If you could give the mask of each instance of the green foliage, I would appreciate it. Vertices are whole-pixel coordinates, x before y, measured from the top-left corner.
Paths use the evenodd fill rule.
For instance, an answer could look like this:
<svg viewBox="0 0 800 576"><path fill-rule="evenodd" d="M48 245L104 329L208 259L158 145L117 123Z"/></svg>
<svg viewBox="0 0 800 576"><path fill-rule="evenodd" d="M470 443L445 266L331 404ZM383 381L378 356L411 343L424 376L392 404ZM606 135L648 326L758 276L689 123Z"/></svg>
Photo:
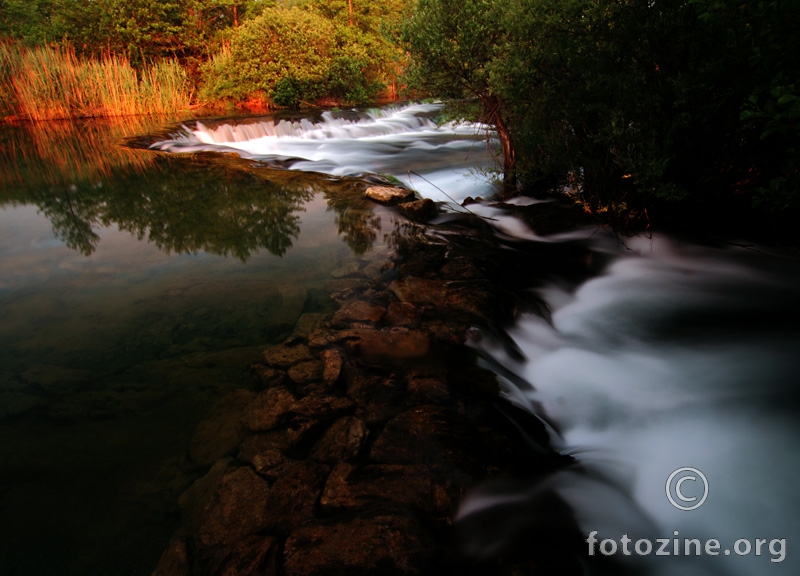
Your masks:
<svg viewBox="0 0 800 576"><path fill-rule="evenodd" d="M496 124L502 140L504 130L516 161L506 178L518 176L527 189L571 187L592 210L624 217L646 216L646 209L660 202L753 196L764 206L798 206L798 117L800 113L800 40L796 0L752 3L718 0L668 0L661 2L578 0L421 0L406 28L405 39L414 59L409 78L430 92L449 97L476 97L482 104L481 118Z"/></svg>
<svg viewBox="0 0 800 576"><path fill-rule="evenodd" d="M253 93L260 92L271 95L280 79L289 78L281 87L280 94L298 101L304 98L300 87L322 83L329 65L333 48L332 41L334 29L332 23L322 17L297 9L270 8L263 11L260 16L246 22L237 29L231 39L230 48L214 58L205 71L205 84L201 96L207 99L242 99Z"/></svg>
<svg viewBox="0 0 800 576"><path fill-rule="evenodd" d="M360 104L370 101L383 87L383 78L394 54L393 49L385 39L344 23L336 23L315 10L275 8L265 8L260 15L245 22L231 34L230 46L217 53L204 68L204 84L201 95L204 100L242 100L254 94L268 95L277 105L294 107L313 103L321 99L333 99L344 104Z"/></svg>

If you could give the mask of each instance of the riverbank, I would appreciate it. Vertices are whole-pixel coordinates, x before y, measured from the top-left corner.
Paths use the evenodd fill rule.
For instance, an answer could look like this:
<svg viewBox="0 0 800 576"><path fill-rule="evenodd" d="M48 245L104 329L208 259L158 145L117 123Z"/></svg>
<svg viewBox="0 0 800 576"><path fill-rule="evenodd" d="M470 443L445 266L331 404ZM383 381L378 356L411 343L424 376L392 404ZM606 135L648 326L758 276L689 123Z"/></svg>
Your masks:
<svg viewBox="0 0 800 576"><path fill-rule="evenodd" d="M182 495L183 522L153 574L160 576L207 574L432 574L451 567L466 573L478 569L496 574L513 574L525 569L550 567L561 573L580 573L578 539L548 537L538 543L534 557L505 547L494 554L464 555L468 535L458 534L454 527L460 501L470 489L490 479L543 476L570 464L571 459L552 452L544 424L500 396L496 374L478 366L476 354L465 342L483 332L499 333L518 311L536 308L537 302L497 282L496 240L479 217L446 215L427 225L405 222L392 233L392 251L333 272L329 285L335 312L301 316L287 341L264 351L264 362L251 366L261 392L235 391L219 401L198 428L189 450L194 462L211 468ZM581 244L558 246L547 257L587 274L591 265Z"/></svg>

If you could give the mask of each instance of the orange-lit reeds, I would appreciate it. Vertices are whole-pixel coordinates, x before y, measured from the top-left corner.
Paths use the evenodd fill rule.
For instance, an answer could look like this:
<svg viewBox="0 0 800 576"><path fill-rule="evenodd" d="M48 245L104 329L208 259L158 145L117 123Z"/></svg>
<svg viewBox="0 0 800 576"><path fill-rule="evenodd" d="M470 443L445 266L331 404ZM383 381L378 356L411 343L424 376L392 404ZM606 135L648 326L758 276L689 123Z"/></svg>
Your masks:
<svg viewBox="0 0 800 576"><path fill-rule="evenodd" d="M160 60L136 70L125 56L110 54L97 58L80 58L72 48L55 48L47 46L28 48L12 44L0 44L0 65L4 69L0 74L0 114L37 120L153 114L165 114L188 109L192 99L192 89L184 71L175 60Z"/></svg>

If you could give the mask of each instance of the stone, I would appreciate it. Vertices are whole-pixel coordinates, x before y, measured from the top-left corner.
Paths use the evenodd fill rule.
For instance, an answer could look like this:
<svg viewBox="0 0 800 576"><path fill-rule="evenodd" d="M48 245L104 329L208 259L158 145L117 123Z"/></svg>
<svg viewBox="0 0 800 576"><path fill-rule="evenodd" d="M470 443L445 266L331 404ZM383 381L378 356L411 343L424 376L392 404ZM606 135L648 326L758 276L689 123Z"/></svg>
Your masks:
<svg viewBox="0 0 800 576"><path fill-rule="evenodd" d="M329 315L324 313L305 313L300 316L295 326L292 337L307 338L310 333L315 329L325 324Z"/></svg>
<svg viewBox="0 0 800 576"><path fill-rule="evenodd" d="M285 388L276 387L268 389L262 392L251 402L245 407L242 417L242 423L249 431L268 431L281 425L287 420L296 401L296 397Z"/></svg>
<svg viewBox="0 0 800 576"><path fill-rule="evenodd" d="M214 493L217 484L222 475L233 460L232 458L223 458L216 462L206 474L196 480L179 496L178 503L182 512L182 522L184 529L194 530L199 524L204 510L210 502Z"/></svg>
<svg viewBox="0 0 800 576"><path fill-rule="evenodd" d="M324 465L307 461L301 461L288 466L272 485L266 505L269 512L268 526L272 530L285 533L313 518L318 499L321 493L329 468Z"/></svg>
<svg viewBox="0 0 800 576"><path fill-rule="evenodd" d="M415 377L409 376L408 381L408 392L417 403L424 404L436 404L445 402L450 400L450 393L448 384L446 378L436 377L417 376Z"/></svg>
<svg viewBox="0 0 800 576"><path fill-rule="evenodd" d="M205 509L196 536L201 545L208 548L221 546L228 547L248 536L257 533L269 525L269 510L267 503L270 492L269 485L248 467L227 469L220 478L215 489L213 500Z"/></svg>
<svg viewBox="0 0 800 576"><path fill-rule="evenodd" d="M365 196L370 199L383 204L394 204L414 198L414 191L395 186L371 186L366 189Z"/></svg>
<svg viewBox="0 0 800 576"><path fill-rule="evenodd" d="M328 387L333 386L338 381L341 371L343 363L342 355L336 350L325 350L320 355L323 366L323 380Z"/></svg>
<svg viewBox="0 0 800 576"><path fill-rule="evenodd" d="M442 277L452 280L466 280L486 277L477 266L468 258L461 256L448 261L441 269L440 273Z"/></svg>
<svg viewBox="0 0 800 576"><path fill-rule="evenodd" d="M439 280L409 276L408 277L396 280L389 285L389 290L401 301L422 304L428 304L437 306L441 306L447 297L448 287L446 282Z"/></svg>
<svg viewBox="0 0 800 576"><path fill-rule="evenodd" d="M358 262L349 262L333 270L329 275L333 278L339 279L348 277L363 276L360 271Z"/></svg>
<svg viewBox="0 0 800 576"><path fill-rule="evenodd" d="M325 347L340 339L340 332L325 328L316 328L308 336L308 344L310 347L317 348Z"/></svg>
<svg viewBox="0 0 800 576"><path fill-rule="evenodd" d="M448 291L445 299L442 304L447 307L466 313L478 318L487 319L492 313L496 299L490 291L482 286L477 286L473 283L467 284L454 284Z"/></svg>
<svg viewBox="0 0 800 576"><path fill-rule="evenodd" d="M336 293L345 291L354 290L363 286L366 281L362 278L344 278L340 279L335 279L327 280L324 285L327 292L332 293Z"/></svg>
<svg viewBox="0 0 800 576"><path fill-rule="evenodd" d="M439 214L435 202L430 199L422 199L414 201L400 204L397 206L403 214L412 220L419 222L426 222L434 218Z"/></svg>
<svg viewBox="0 0 800 576"><path fill-rule="evenodd" d="M363 328L344 331L342 336L346 338L345 347L352 353L361 357L364 361L380 363L387 361L396 361L401 362L424 356L429 352L430 344L430 335L422 330L410 330L403 328L398 328L386 331Z"/></svg>
<svg viewBox="0 0 800 576"><path fill-rule="evenodd" d="M387 314L385 318L385 324L392 327L418 328L423 313L423 309L409 302L391 302L388 307Z"/></svg>
<svg viewBox="0 0 800 576"><path fill-rule="evenodd" d="M253 454L249 461L254 470L261 476L269 480L273 481L282 475L286 469L291 465L293 461L286 457L282 451L274 448L272 449L266 449L260 452Z"/></svg>
<svg viewBox="0 0 800 576"><path fill-rule="evenodd" d="M300 422L292 421L289 426L263 433L255 434L247 438L241 445L237 459L253 463L257 455L262 454L270 450L278 450L290 457L303 457L306 450L318 437L321 430L326 425L317 421L310 421Z"/></svg>
<svg viewBox="0 0 800 576"><path fill-rule="evenodd" d="M344 523L320 523L306 525L293 531L285 543L284 554L286 576L325 576L350 574L363 576L427 574L432 573L431 568L435 560L436 550L431 534L413 517L404 515L393 516L385 515L372 518L356 518Z"/></svg>
<svg viewBox="0 0 800 576"><path fill-rule="evenodd" d="M389 260L377 260L366 265L362 271L365 276L370 279L375 278L387 271L392 269L393 263Z"/></svg>
<svg viewBox="0 0 800 576"><path fill-rule="evenodd" d="M316 461L328 464L332 464L356 458L365 444L369 433L365 422L359 418L348 416L335 421L325 432L310 452L310 458Z"/></svg>
<svg viewBox="0 0 800 576"><path fill-rule="evenodd" d="M269 348L264 351L263 355L267 363L272 366L285 369L304 361L314 360L314 357L308 347L303 344L298 344L291 346L285 344L281 344Z"/></svg>
<svg viewBox="0 0 800 576"><path fill-rule="evenodd" d="M288 369L288 375L291 380L298 384L306 384L310 382L317 381L322 378L323 365L321 361L317 360L312 360L299 363Z"/></svg>
<svg viewBox="0 0 800 576"><path fill-rule="evenodd" d="M191 575L186 544L182 538L175 536L172 539L163 553L155 569L151 576L189 576Z"/></svg>
<svg viewBox="0 0 800 576"><path fill-rule="evenodd" d="M446 466L471 471L477 459L481 441L471 423L454 411L444 407L431 405L420 405L412 408L391 419L373 444L370 455L375 462L390 464L422 464L435 467Z"/></svg>
<svg viewBox="0 0 800 576"><path fill-rule="evenodd" d="M237 389L215 402L203 420L199 423L189 444L189 454L191 459L200 466L207 466L217 461L225 456L234 454L241 441L239 431L240 422L242 411L254 398L255 394L249 390Z"/></svg>
<svg viewBox="0 0 800 576"><path fill-rule="evenodd" d="M378 324L383 318L386 312L384 308L369 303L361 300L356 300L346 304L335 313L331 321L332 325L342 327L346 327L352 323L357 322L361 323Z"/></svg>
<svg viewBox="0 0 800 576"><path fill-rule="evenodd" d="M467 330L469 329L469 325L451 321L433 320L423 322L422 327L428 331L435 339L441 341L459 345L466 343Z"/></svg>
<svg viewBox="0 0 800 576"><path fill-rule="evenodd" d="M260 381L262 388L277 386L280 386L286 383L287 374L284 370L272 368L264 364L259 363L255 363L250 365L252 371L256 378Z"/></svg>
<svg viewBox="0 0 800 576"><path fill-rule="evenodd" d="M253 535L238 543L220 568L215 572L221 576L258 576L278 574L282 539L280 538L261 535Z"/></svg>
<svg viewBox="0 0 800 576"><path fill-rule="evenodd" d="M347 363L345 373L348 395L357 402L356 415L370 425L382 422L398 414L405 409L407 398L404 386L392 376L371 374L363 368L357 366L352 363Z"/></svg>
<svg viewBox="0 0 800 576"><path fill-rule="evenodd" d="M322 509L332 514L346 510L354 510L367 507L385 510L410 510L442 516L451 516L455 514L462 492L456 483L446 476L435 474L429 466L411 465L379 465L357 466L346 463L340 463L335 466L327 480L320 501Z"/></svg>
<svg viewBox="0 0 800 576"><path fill-rule="evenodd" d="M315 420L322 421L335 419L353 410L355 404L351 399L337 396L319 395L311 395L303 398L294 404L291 410L295 415L300 416L308 420Z"/></svg>

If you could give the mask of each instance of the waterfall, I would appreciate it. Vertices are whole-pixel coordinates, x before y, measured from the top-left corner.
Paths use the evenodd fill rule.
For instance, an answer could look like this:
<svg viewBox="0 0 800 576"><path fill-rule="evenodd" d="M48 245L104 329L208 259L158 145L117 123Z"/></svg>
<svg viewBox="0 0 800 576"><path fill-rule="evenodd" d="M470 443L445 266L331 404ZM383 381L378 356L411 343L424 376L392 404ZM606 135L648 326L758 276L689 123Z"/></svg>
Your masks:
<svg viewBox="0 0 800 576"><path fill-rule="evenodd" d="M496 155L496 141L488 126L479 123L449 122L439 125L432 118L442 110L442 104L414 104L366 111L323 112L319 119L279 120L272 118L246 122L239 119L235 121L197 122L184 125L171 139L154 143L150 148L173 153L211 152L230 153L277 167L316 172L337 176L362 176L374 174L396 178L408 187L417 190L421 196L444 202L460 202L468 196L488 196L495 191L485 173L494 165L493 159Z"/></svg>
<svg viewBox="0 0 800 576"><path fill-rule="evenodd" d="M797 304L798 268L795 256L764 256L746 251L685 245L665 238L631 239L628 251L608 245L597 249L616 253L604 273L578 286L551 285L539 291L552 312L552 322L535 315L524 316L509 333L526 358L517 361L498 344L481 342L483 353L530 384L528 389L503 378L506 396L517 404L554 423L561 433L552 439L559 450L576 456L577 466L528 487L499 493L491 487L476 491L462 508L462 520L471 525L473 544L491 549L496 535L480 532L481 518L498 518L498 507L505 508L503 526L492 525L491 532L508 534L538 515L537 500L543 490L554 492L572 507L585 538L596 529L598 539L647 538L655 544L656 538L671 539L719 540L719 554L657 556L619 553L613 559L644 574L797 574L800 562L793 549L800 540L798 477L800 473L800 425L797 390L800 341ZM687 466L701 471L708 483L707 500L694 510L679 510L667 499L666 484L672 472ZM681 488L686 498L698 503L702 485L689 479ZM757 556L756 539L764 540Z"/></svg>

